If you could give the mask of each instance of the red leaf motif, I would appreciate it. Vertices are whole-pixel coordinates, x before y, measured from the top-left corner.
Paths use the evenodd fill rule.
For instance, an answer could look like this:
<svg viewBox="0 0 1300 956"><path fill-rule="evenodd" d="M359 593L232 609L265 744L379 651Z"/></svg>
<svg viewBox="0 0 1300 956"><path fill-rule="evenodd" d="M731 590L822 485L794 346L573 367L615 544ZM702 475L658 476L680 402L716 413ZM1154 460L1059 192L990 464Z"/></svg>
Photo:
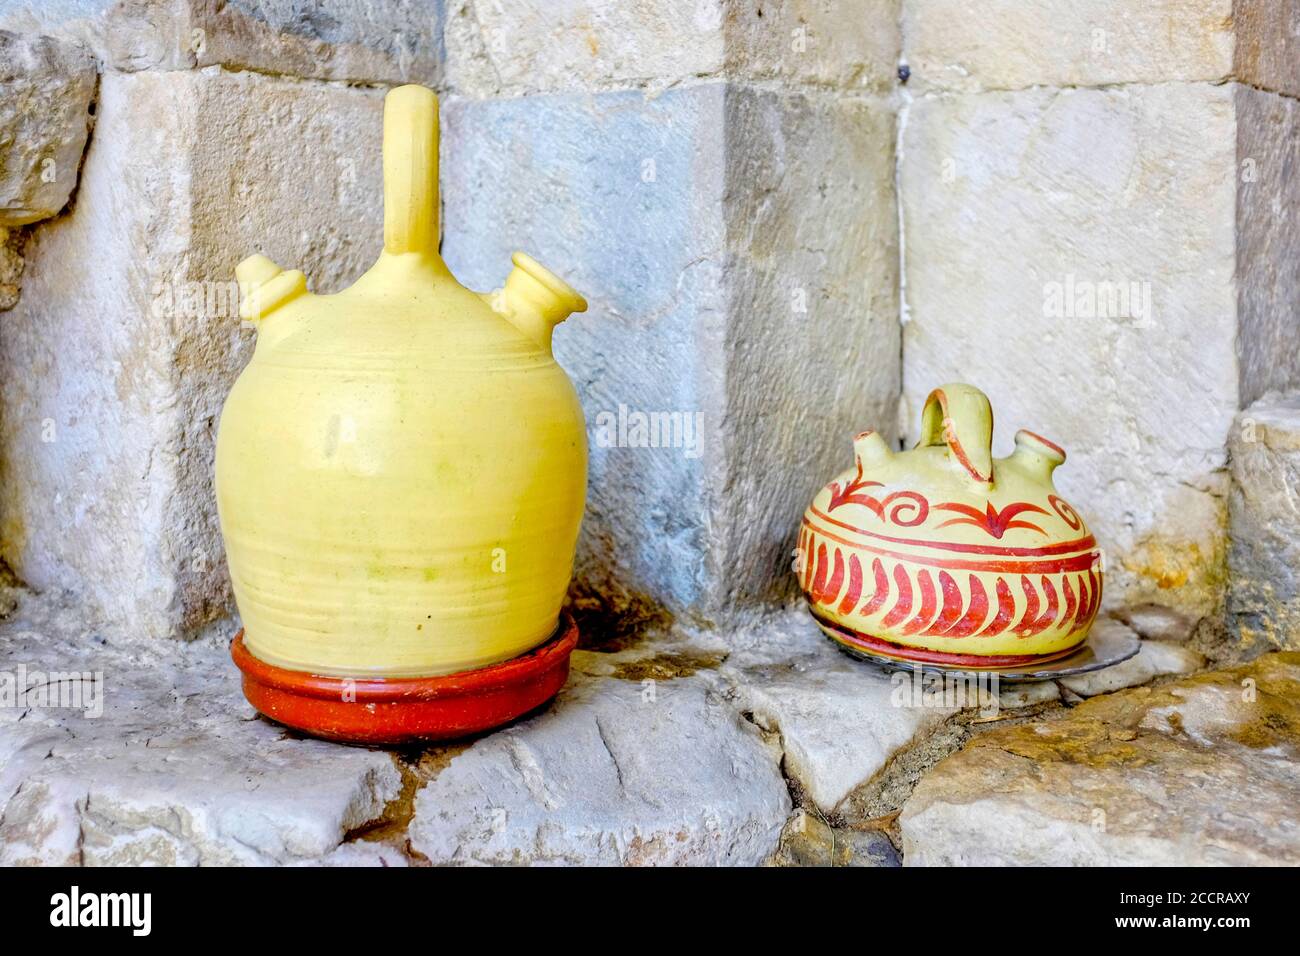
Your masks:
<svg viewBox="0 0 1300 956"><path fill-rule="evenodd" d="M1020 520L1015 520L1015 516L1022 513L1049 514L1046 510L1036 505L1025 502L1011 503L999 512L990 502L986 502L986 510L982 513L974 507L963 503L949 502L934 506L936 510L948 511L963 515L941 523L937 528L942 528L957 524L969 524L980 528L999 540L1007 531L1014 528L1024 528L1046 534L1041 528L1031 522Z"/></svg>
<svg viewBox="0 0 1300 956"><path fill-rule="evenodd" d="M944 598L942 610L931 626L925 633L930 636L941 635L954 625L962 614L964 600L961 592L956 582L947 571L939 571L939 578L940 586Z"/></svg>
<svg viewBox="0 0 1300 956"><path fill-rule="evenodd" d="M995 589L998 600L998 611L992 620L979 632L978 636L992 636L1000 634L1006 631L1012 619L1015 608L1014 597L1009 587L1003 578L999 577L996 582Z"/></svg>
<svg viewBox="0 0 1300 956"><path fill-rule="evenodd" d="M859 611L859 615L866 617L878 612L888 597L890 590L887 576L880 559L876 557L872 563L872 568L874 580L874 590L872 596Z"/></svg>
<svg viewBox="0 0 1300 956"><path fill-rule="evenodd" d="M816 553L816 566L810 591L810 595L814 601L820 601L820 594L824 591L828 566L828 557L825 543L818 545Z"/></svg>
<svg viewBox="0 0 1300 956"><path fill-rule="evenodd" d="M901 563L895 566L894 579L900 595L894 607L885 617L881 623L882 628L893 628L903 621L911 611L913 606L913 598L911 582L904 567Z"/></svg>
<svg viewBox="0 0 1300 956"><path fill-rule="evenodd" d="M906 625L902 632L905 635L911 635L922 629L929 623L937 608L936 592L932 577L927 569L921 569L918 573L918 580L921 599L921 606L915 617Z"/></svg>
<svg viewBox="0 0 1300 956"><path fill-rule="evenodd" d="M863 581L861 563L856 555L851 554L849 558L849 584L847 592L838 607L839 614L850 614L860 598Z"/></svg>
<svg viewBox="0 0 1300 956"><path fill-rule="evenodd" d="M835 547L833 571L829 580L824 586L820 594L814 596L820 603L829 604L838 596L843 585L845 569L843 554L840 548Z"/></svg>
<svg viewBox="0 0 1300 956"><path fill-rule="evenodd" d="M880 501L870 495L862 493L863 489L883 486L881 482L863 480L863 466L860 459L857 464L855 477L842 487L838 482L832 482L830 486L831 493L827 511L832 511L846 504L858 504L868 508L879 517L883 517L883 507Z"/></svg>
<svg viewBox="0 0 1300 956"><path fill-rule="evenodd" d="M958 638L968 636L983 623L988 611L989 605L987 593L980 579L972 573L969 577L971 589L971 602L965 615L942 635L946 637Z"/></svg>

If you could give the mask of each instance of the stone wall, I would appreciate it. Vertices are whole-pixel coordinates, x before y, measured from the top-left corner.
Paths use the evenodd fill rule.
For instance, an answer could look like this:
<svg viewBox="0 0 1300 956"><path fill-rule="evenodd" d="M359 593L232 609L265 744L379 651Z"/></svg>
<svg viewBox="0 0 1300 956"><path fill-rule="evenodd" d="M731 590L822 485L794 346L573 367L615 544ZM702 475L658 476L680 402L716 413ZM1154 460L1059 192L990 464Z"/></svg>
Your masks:
<svg viewBox="0 0 1300 956"><path fill-rule="evenodd" d="M1107 553L1107 602L1113 607L1154 602L1209 616L1223 607L1228 530L1227 439L1235 413L1266 390L1300 385L1296 256L1300 233L1300 178L1296 174L1300 58L1294 56L1300 5L1178 1L1078 4L905 0L902 47L911 76L900 112L900 182L903 225L904 432L915 438L920 402L935 383L957 378L981 385L1006 425L1001 442L1022 424L1062 441L1072 456L1057 478L1062 491L1091 521Z"/></svg>
<svg viewBox="0 0 1300 956"><path fill-rule="evenodd" d="M380 245L382 207L379 150L383 87L403 81L438 84L441 60L435 6L422 3L359 4L338 0L307 7L295 3L127 2L4 3L0 8L0 37L47 44L88 62L95 123L88 147L57 153L62 199L42 200L46 214L63 213L23 234L23 287L15 307L0 320L0 556L29 586L75 591L106 630L183 637L233 612L212 491L213 442L221 402L251 352L253 332L240 329L233 266L255 250L304 268L317 291L340 289L371 263ZM59 75L78 76L55 63L36 69L11 56L5 66L44 96ZM55 125L60 116L26 108L22 116ZM59 147L73 139L49 131L46 138Z"/></svg>
<svg viewBox="0 0 1300 956"><path fill-rule="evenodd" d="M523 248L564 274L592 302L589 312L556 331L556 354L579 386L593 438L589 502L578 559L578 596L582 606L625 614L641 610L716 622L790 594L794 525L814 490L848 461L851 435L871 425L892 431L899 380L893 88L898 48L896 4L674 2L654 4L583 2L502 4L466 1L447 4L445 42L449 95L444 101L444 254L456 274L479 288L499 283L512 249ZM639 447L636 432L622 421L665 412L696 428L696 447Z"/></svg>
<svg viewBox="0 0 1300 956"><path fill-rule="evenodd" d="M987 390L1000 417L999 445L1021 424L1064 442L1073 457L1058 475L1063 493L1091 519L1106 549L1110 608L1158 604L1218 620L1229 566L1229 435L1237 412L1267 392L1300 386L1300 185L1297 170L1300 0L1170 0L1081 4L945 0L674 0L670 2L414 0L301 4L285 0L0 0L0 87L58 105L42 112L0 101L0 123L15 131L0 181L0 390L0 556L30 586L72 590L112 628L185 637L232 612L211 490L212 441L221 400L252 346L234 316L232 267L253 250L305 271L317 291L347 285L377 253L380 221L379 114L384 90L403 81L430 84L443 95L444 257L471 288L497 287L516 248L531 252L586 293L592 307L557 330L555 351L581 391L591 435L590 495L573 594L579 607L609 621L737 622L792 595L794 527L812 492L849 461L850 435L869 427L914 440L921 399L936 383L965 379Z"/></svg>

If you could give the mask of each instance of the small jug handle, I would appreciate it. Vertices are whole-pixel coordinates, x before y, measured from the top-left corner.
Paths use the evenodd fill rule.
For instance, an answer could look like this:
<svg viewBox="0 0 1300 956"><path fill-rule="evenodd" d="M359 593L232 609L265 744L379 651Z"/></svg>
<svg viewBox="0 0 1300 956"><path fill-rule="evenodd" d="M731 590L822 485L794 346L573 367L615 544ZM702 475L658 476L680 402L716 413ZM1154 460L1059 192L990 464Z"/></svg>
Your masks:
<svg viewBox="0 0 1300 956"><path fill-rule="evenodd" d="M949 383L931 392L923 407L919 447L947 445L952 457L970 478L983 485L992 485L992 462L991 445L993 425L992 409L987 396L974 386L960 383Z"/></svg>

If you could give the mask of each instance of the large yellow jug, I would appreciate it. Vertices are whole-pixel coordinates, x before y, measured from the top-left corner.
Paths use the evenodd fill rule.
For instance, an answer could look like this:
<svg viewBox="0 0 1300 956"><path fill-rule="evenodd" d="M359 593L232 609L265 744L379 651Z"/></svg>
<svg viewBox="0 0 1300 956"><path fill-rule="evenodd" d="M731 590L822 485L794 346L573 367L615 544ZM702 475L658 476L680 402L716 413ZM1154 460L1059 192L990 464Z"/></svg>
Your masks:
<svg viewBox="0 0 1300 956"><path fill-rule="evenodd" d="M388 678L440 675L483 667L518 656L552 637L568 584L585 500L587 451L584 419L575 390L551 353L552 327L587 304L574 290L525 254L517 254L503 289L486 295L464 289L438 255L438 102L431 90L409 85L390 91L385 102L383 155L385 200L384 249L375 265L347 290L326 297L308 293L302 271L284 271L262 255L246 259L236 270L243 296L241 315L258 327L256 350L224 404L217 445L216 488L222 533L248 652L272 666L321 675Z"/></svg>

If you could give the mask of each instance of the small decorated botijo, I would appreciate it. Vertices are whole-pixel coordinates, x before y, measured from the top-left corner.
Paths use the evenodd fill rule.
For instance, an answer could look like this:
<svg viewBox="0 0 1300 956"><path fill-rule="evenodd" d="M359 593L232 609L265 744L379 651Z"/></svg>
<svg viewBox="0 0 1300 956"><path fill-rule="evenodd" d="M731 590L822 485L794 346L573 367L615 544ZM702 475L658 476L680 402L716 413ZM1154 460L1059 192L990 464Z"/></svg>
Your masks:
<svg viewBox="0 0 1300 956"><path fill-rule="evenodd" d="M923 407L920 442L912 451L892 452L880 434L869 430L854 438L854 465L820 490L805 513L799 535L796 569L812 613L828 636L850 649L893 658L959 666L1011 666L1065 656L1085 639L1100 606L1102 591L1101 553L1081 516L1056 491L1051 474L1067 458L1062 448L1031 431L1018 431L1013 455L994 461L991 452L993 417L988 398L972 385L950 384L932 391Z"/></svg>
<svg viewBox="0 0 1300 956"><path fill-rule="evenodd" d="M438 99L422 86L403 86L387 94L384 116L384 247L375 265L346 290L330 296L309 293L303 271L285 271L262 255L239 264L243 316L258 328L257 349L224 403L217 446L215 491L231 576L244 631L231 647L251 703L272 718L323 737L373 742L451 737L491 727L541 704L563 685L577 630L561 615L585 503L587 454L585 422L575 389L551 353L552 328L587 304L574 290L521 252L502 290L476 293L457 283L438 253Z"/></svg>

